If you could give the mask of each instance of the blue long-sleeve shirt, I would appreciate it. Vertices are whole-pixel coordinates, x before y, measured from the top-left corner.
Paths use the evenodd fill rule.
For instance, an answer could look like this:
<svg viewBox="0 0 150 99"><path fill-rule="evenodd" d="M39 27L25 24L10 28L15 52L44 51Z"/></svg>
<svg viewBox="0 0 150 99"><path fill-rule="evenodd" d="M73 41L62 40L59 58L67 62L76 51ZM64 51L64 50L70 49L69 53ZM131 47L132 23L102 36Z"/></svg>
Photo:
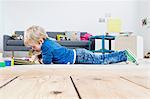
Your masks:
<svg viewBox="0 0 150 99"><path fill-rule="evenodd" d="M73 64L74 62L74 54L75 56L73 49L69 49L65 47L62 46L55 41L48 39L44 40L44 41L41 47L41 48L43 63L46 64L50 64L52 62L55 64L66 64L68 63Z"/></svg>

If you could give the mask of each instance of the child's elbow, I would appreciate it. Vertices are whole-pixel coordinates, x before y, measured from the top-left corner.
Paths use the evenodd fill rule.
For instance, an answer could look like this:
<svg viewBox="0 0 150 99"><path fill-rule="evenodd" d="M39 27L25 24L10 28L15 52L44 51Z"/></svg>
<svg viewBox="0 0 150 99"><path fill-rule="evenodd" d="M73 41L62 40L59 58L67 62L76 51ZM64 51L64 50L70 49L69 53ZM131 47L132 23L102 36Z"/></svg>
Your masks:
<svg viewBox="0 0 150 99"><path fill-rule="evenodd" d="M43 60L43 64L51 64L51 61Z"/></svg>

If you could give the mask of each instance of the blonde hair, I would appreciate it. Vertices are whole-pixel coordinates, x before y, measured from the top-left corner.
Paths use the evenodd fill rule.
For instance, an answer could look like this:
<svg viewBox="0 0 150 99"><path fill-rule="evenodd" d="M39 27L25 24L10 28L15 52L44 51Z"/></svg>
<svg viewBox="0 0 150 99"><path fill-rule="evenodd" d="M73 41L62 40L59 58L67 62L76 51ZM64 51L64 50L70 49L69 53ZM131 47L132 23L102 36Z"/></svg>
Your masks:
<svg viewBox="0 0 150 99"><path fill-rule="evenodd" d="M45 40L44 39L48 38L48 36L44 29L45 28L43 28L39 26L34 25L30 27L25 31L24 36L24 42L25 46L30 46L32 43L39 44L39 40L41 39Z"/></svg>

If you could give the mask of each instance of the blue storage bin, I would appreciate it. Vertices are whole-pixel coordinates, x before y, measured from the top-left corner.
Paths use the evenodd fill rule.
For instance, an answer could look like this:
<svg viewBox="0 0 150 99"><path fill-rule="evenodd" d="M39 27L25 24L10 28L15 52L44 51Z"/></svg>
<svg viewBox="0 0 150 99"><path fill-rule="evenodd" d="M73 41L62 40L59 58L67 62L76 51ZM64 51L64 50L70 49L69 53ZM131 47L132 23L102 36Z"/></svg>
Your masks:
<svg viewBox="0 0 150 99"><path fill-rule="evenodd" d="M5 60L5 66L11 66L11 60Z"/></svg>

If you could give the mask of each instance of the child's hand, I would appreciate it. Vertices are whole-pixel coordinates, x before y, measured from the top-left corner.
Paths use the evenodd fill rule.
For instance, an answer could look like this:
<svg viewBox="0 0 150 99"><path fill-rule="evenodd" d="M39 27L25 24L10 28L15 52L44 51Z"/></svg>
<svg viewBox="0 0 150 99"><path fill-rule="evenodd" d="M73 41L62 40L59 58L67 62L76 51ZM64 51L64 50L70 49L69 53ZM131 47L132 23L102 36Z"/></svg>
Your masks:
<svg viewBox="0 0 150 99"><path fill-rule="evenodd" d="M29 57L30 57L29 61L31 62L38 63L42 64L42 57L41 53L37 52L33 50L30 50L29 53Z"/></svg>
<svg viewBox="0 0 150 99"><path fill-rule="evenodd" d="M28 60L31 62L35 62L36 60L36 55L35 55L31 56L32 57Z"/></svg>
<svg viewBox="0 0 150 99"><path fill-rule="evenodd" d="M33 55L29 60L31 62L39 63L42 64L42 58L41 54L37 55Z"/></svg>

